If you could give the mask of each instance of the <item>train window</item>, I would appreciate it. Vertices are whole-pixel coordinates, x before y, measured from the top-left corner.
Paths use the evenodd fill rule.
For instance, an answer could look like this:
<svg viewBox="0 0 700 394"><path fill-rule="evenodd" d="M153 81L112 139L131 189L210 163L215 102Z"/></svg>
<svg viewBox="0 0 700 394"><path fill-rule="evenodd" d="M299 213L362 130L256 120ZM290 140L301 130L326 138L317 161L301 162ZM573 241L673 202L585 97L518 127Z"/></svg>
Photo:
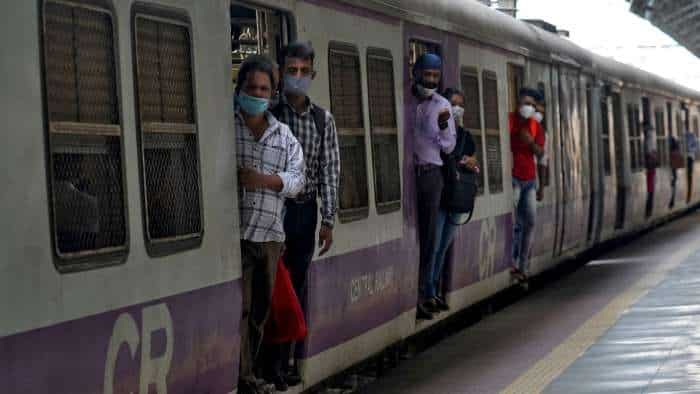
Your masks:
<svg viewBox="0 0 700 394"><path fill-rule="evenodd" d="M693 133L695 133L697 135L700 131L700 127L697 116L694 116L693 119Z"/></svg>
<svg viewBox="0 0 700 394"><path fill-rule="evenodd" d="M232 79L235 83L240 65L249 55L262 54L270 56L273 60L277 60L278 55L284 45L290 41L291 31L291 26L288 16L283 13L269 9L263 8L246 3L234 1L230 8L232 55Z"/></svg>
<svg viewBox="0 0 700 394"><path fill-rule="evenodd" d="M640 110L638 105L634 104L628 104L627 111L628 109L628 130L630 154L630 164L632 172L642 171L643 167L643 162L644 158L642 146L642 138L639 121Z"/></svg>
<svg viewBox="0 0 700 394"><path fill-rule="evenodd" d="M334 115L338 131L341 159L340 192L339 217L342 223L368 217L368 193L364 126L362 97L360 60L357 48L351 45L332 42L329 45L329 73L331 110Z"/></svg>
<svg viewBox="0 0 700 394"><path fill-rule="evenodd" d="M603 97L600 103L601 116L602 120L602 147L603 153L604 175L611 175L611 163L610 140L609 114L607 97L603 96Z"/></svg>
<svg viewBox="0 0 700 394"><path fill-rule="evenodd" d="M371 48L367 49L367 69L372 151L375 183L375 198L378 213L382 214L398 210L401 205L401 184L400 180L398 136L393 63L393 59L390 51L384 49Z"/></svg>
<svg viewBox="0 0 700 394"><path fill-rule="evenodd" d="M495 194L503 191L502 159L500 137L498 94L498 89L497 76L495 72L485 70L482 74L484 121L486 132L486 165L488 173L488 181L490 193Z"/></svg>
<svg viewBox="0 0 700 394"><path fill-rule="evenodd" d="M670 160L668 146L668 137L665 126L663 109L660 108L655 111L655 123L657 143L658 161L658 167L666 167L670 164Z"/></svg>
<svg viewBox="0 0 700 394"><path fill-rule="evenodd" d="M524 68L521 66L516 64L508 63L508 68L509 100L508 104L510 110L514 110L518 107L519 97L519 90L523 87L524 83Z"/></svg>
<svg viewBox="0 0 700 394"><path fill-rule="evenodd" d="M134 22L137 100L137 110L139 123L146 238L150 254L160 254L193 247L199 243L203 231L201 213L201 194L198 140L195 111L191 41L189 26L184 20L159 17L137 11Z"/></svg>
<svg viewBox="0 0 700 394"><path fill-rule="evenodd" d="M426 53L433 53L441 56L441 52L439 44L418 40L409 40L409 78L412 84L413 80L413 67L418 57ZM442 86L442 77L440 83Z"/></svg>
<svg viewBox="0 0 700 394"><path fill-rule="evenodd" d="M479 165L484 166L483 142L484 138L481 123L481 115L480 94L478 70L472 67L462 67L460 76L461 88L464 94L465 98L464 128L470 131L474 140L476 148L476 157ZM478 195L484 194L484 172L481 170L477 176L478 188Z"/></svg>
<svg viewBox="0 0 700 394"><path fill-rule="evenodd" d="M46 106L48 154L52 224L52 234L58 269L62 271L94 267L94 260L85 260L97 255L123 255L127 248L127 223L122 152L123 146L121 121L119 111L114 29L112 16L107 7L96 6L94 2L71 2L45 1L42 14L44 94ZM115 259L105 259L100 265L108 264Z"/></svg>

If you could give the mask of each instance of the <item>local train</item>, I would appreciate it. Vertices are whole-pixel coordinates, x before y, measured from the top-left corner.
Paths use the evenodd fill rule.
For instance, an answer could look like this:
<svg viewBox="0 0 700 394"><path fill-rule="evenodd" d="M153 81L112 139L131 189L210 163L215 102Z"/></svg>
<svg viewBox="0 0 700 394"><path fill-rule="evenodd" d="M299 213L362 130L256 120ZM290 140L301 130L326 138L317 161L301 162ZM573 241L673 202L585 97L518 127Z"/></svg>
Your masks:
<svg viewBox="0 0 700 394"><path fill-rule="evenodd" d="M275 56L290 39L311 40L317 53L311 97L336 115L342 160L340 205L333 249L311 265L307 306L308 337L301 352L304 390L461 310L515 284L508 273L513 216L508 112L514 110L518 88L527 84L546 92L546 125L550 165L544 200L539 202L532 268L537 274L599 244L669 219L698 202L698 188L689 189L686 169L677 170L677 186L672 196L669 136L682 139L685 129L698 133L700 93L588 51L563 38L469 0L9 0L3 4L0 64L5 141L2 146L0 250L0 390L4 393L228 393L236 390L239 354L240 262L232 77L243 58L254 52ZM451 310L432 321L416 322L418 257L412 138L413 114L405 108L410 96L410 69L417 56L429 50L443 56L443 87L460 87L466 94L465 126L475 135L482 172L473 220L458 230L444 281ZM655 124L660 158L651 216L644 213L647 196L641 123Z"/></svg>

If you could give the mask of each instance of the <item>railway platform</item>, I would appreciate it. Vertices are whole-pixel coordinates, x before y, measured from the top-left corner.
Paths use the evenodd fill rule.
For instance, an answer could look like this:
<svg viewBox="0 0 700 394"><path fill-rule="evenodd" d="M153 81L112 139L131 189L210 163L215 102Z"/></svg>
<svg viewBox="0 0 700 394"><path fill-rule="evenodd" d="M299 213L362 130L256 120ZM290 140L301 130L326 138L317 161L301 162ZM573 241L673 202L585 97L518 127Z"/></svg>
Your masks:
<svg viewBox="0 0 700 394"><path fill-rule="evenodd" d="M531 291L526 297L406 360L361 390L363 394L474 393L700 393L700 212L696 211L616 247L592 260L569 274Z"/></svg>

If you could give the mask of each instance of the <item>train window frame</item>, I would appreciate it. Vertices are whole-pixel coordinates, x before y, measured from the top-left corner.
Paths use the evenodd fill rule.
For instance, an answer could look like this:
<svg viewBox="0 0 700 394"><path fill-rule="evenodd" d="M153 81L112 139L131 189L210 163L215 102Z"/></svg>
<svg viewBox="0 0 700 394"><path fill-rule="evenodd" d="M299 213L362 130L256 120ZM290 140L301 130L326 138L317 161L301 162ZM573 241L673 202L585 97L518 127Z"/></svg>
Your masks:
<svg viewBox="0 0 700 394"><path fill-rule="evenodd" d="M60 273L66 273L101 268L125 263L130 249L130 238L124 142L124 129L122 111L122 99L120 79L118 34L115 21L116 17L112 3L105 0L78 0L74 1L52 0L41 0L39 9L40 35L40 76L41 80L45 144L47 184L47 198L49 205L49 220L51 232L51 241L54 267ZM52 120L52 106L49 64L48 13L47 8L50 3L60 6L71 8L71 16L77 8L107 15L111 34L112 85L111 100L107 105L113 105L111 122L89 122L58 120ZM97 154L103 148L106 152L117 147L119 151L113 159L119 161L112 170L119 171L120 182L113 185L121 188L119 214L115 218L120 221L123 240L113 245L62 252L59 239L56 173L56 154L74 154L78 155ZM73 36L71 60L74 68L75 88L75 117L80 118L81 113L79 80L78 75L78 47ZM73 189L79 193L91 195L80 190L73 184ZM72 22L72 35L75 36L76 23ZM118 138L113 144L107 140Z"/></svg>
<svg viewBox="0 0 700 394"><path fill-rule="evenodd" d="M374 196L377 214L381 215L401 210L402 204L402 193L400 155L399 133L398 126L398 109L396 99L396 80L394 70L394 63L393 56L390 50L376 47L368 47L366 51L367 91L369 108L370 130L370 144L372 152L372 163L374 182ZM370 89L370 68L370 59L387 62L389 63L391 73L389 82L391 86L390 92L391 96L390 100L393 114L393 127L374 127L376 115L373 109L377 106L373 104L373 91L381 91L381 89ZM378 157L380 153L375 140L376 134L387 135L392 135L395 137L396 151L396 161L390 165L395 165L396 177L398 177L398 197L394 200L380 201L380 196L379 189L382 182L382 175L378 163Z"/></svg>
<svg viewBox="0 0 700 394"><path fill-rule="evenodd" d="M134 101L136 117L136 130L139 152L139 170L142 207L142 215L144 238L147 254L152 257L161 257L201 247L205 233L203 187L201 167L201 158L196 87L196 74L194 52L194 42L192 24L189 15L184 11L138 3L132 7L131 14L132 57L133 65ZM138 24L139 18L162 24L168 24L186 29L189 54L189 71L191 106L191 122L163 122L144 121L139 84L139 47ZM192 152L196 168L191 175L196 176L196 186L198 190L194 193L198 206L196 210L198 217L198 230L193 232L162 237L153 237L150 230L149 211L149 197L146 154L147 148L145 139L146 135L153 136L182 136L183 140L187 136L192 136L194 140ZM161 106L163 106L161 93Z"/></svg>
<svg viewBox="0 0 700 394"><path fill-rule="evenodd" d="M485 134L485 139L484 143L486 152L486 163L485 167L487 171L487 179L489 194L499 194L505 191L504 183L505 179L503 172L503 156L501 144L500 121L500 111L498 85L498 74L494 71L483 69L481 75L481 90L483 109L483 118ZM495 105L495 111L487 114L487 84L487 80L494 82L493 96L492 100ZM494 150L489 150L489 146L493 144L494 139L496 141L495 146L498 147ZM489 151L496 155L494 160L489 153Z"/></svg>
<svg viewBox="0 0 700 394"><path fill-rule="evenodd" d="M635 103L627 103L627 126L628 142L630 153L630 168L632 173L642 172L644 168L643 162L644 158L644 153L643 149L642 136L639 117L640 113L639 104Z"/></svg>
<svg viewBox="0 0 700 394"><path fill-rule="evenodd" d="M484 168L485 148L484 144L485 138L484 122L482 114L483 109L481 80L479 67L474 66L460 66L460 87L465 97L464 128L470 131L474 140L475 146L475 154L480 167ZM465 78L474 78L476 82L476 102L470 102L469 90L465 84ZM477 196L485 195L485 185L486 181L484 171L480 171L477 175ZM470 110L475 112L471 115L476 117L475 123L467 126L467 118ZM473 132L478 130L478 135Z"/></svg>
<svg viewBox="0 0 700 394"><path fill-rule="evenodd" d="M612 174L612 161L610 141L611 137L610 116L609 97L605 95L601 95L600 108L602 121L601 136L601 143L603 151L603 162L604 176L608 176Z"/></svg>
<svg viewBox="0 0 700 394"><path fill-rule="evenodd" d="M543 95L543 99L545 111L541 124L543 130L545 134L545 143L544 148L545 152L545 156L550 156L552 152L547 152L547 149L552 146L550 139L551 138L551 134L547 132L547 107L548 99L546 85L544 81L538 81L536 85L539 92ZM549 163L545 163L545 178L541 184L542 188L546 190L551 184L551 173L552 169ZM538 172L538 178L539 176L539 169ZM548 145L548 141L550 142Z"/></svg>
<svg viewBox="0 0 700 394"><path fill-rule="evenodd" d="M665 119L663 108L658 107L654 109L654 122L656 132L658 159L657 167L670 167L669 137L665 126Z"/></svg>
<svg viewBox="0 0 700 394"><path fill-rule="evenodd" d="M270 16L279 18L279 31L275 36L276 41L274 47L268 44L269 50L265 51L263 48L264 42L259 38L261 34L257 33L255 39L251 39L248 45L253 45L253 40L257 46L257 50L247 55L260 54L268 56L276 62L280 62L284 59L279 59L280 53L284 46L293 41L295 37L295 28L293 15L290 12L241 0L231 0L229 8L229 22L232 34L231 39L231 71L232 81L234 88L237 78L239 68L246 57L235 57L236 49L241 50L241 38L233 39L233 27L235 22L244 20L247 18L233 18L234 7L246 8L256 13L255 22L259 32L261 21L264 18L267 22L265 27L268 29L273 26L270 21ZM234 49L238 41L239 47ZM262 19L260 14L265 14Z"/></svg>
<svg viewBox="0 0 700 394"><path fill-rule="evenodd" d="M330 41L328 45L328 69L330 109L335 118L340 152L341 168L347 169L341 172L339 183L339 202L338 217L341 223L347 223L369 218L369 181L367 161L368 156L366 147L367 139L366 125L364 119L364 95L362 81L362 63L357 45L338 41ZM334 91L335 83L333 79L334 69L334 61L333 56L348 56L353 57L357 65L357 70L358 106L359 112L354 115L360 123L359 127L341 127L345 120L335 104ZM355 186L364 186L364 190L359 190L357 197L361 205L343 208L343 182L350 166L344 165L343 152L344 145L349 146L355 145L361 147L362 160L358 160L362 169L353 172L360 177L360 181L355 183ZM360 137L363 142L354 144L344 141L344 137Z"/></svg>

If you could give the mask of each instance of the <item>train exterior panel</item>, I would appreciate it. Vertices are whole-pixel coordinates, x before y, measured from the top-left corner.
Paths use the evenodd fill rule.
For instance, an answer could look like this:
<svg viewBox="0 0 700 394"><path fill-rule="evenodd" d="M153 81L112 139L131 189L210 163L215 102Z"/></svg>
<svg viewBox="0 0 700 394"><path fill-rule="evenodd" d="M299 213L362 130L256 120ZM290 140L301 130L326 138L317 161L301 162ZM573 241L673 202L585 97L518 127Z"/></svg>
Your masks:
<svg viewBox="0 0 700 394"><path fill-rule="evenodd" d="M338 102L355 105L338 123L346 177L334 246L327 256L313 260L306 303L309 333L301 352L305 389L479 301L513 285L508 271L512 241L513 211L508 113L515 109L519 86L541 87L547 99L547 142L550 180L539 206L531 269L537 274L606 240L646 229L698 203L697 186L686 202L686 169L679 169L673 208L667 136L682 138L686 127L696 132L700 93L587 51L570 42L471 1L429 2L418 0L157 0L38 0L13 2L3 15L3 108L8 127L0 184L6 185L0 200L6 225L0 232L5 257L0 263L0 378L6 392L107 393L227 393L235 390L239 360L240 264L231 74L244 43L232 29L250 19L279 38L278 45L295 38L313 41L318 74L309 93L319 105L341 114ZM46 86L56 81L46 72L47 57L59 56L46 46L73 36L45 35L47 17L53 23L111 33L100 45L112 47L115 115L110 124L79 128L83 134L100 129L120 150L125 241L109 254L68 256L57 246L55 188L58 156L105 154L75 135L75 125L56 121ZM413 126L410 68L417 54L437 50L444 59L443 86L469 91L470 129L476 138L483 176L472 222L459 228L445 271L444 284L451 310L432 321L415 323L418 279L418 238L413 161ZM183 141L195 141L189 176L197 179L200 195L185 214L197 215L198 231L153 242L153 200L183 194L183 186L151 195L147 150L172 149L165 169L175 171ZM190 105L173 112L191 114L179 125L149 120L142 101L155 91L138 80L143 62L142 42L161 47L159 54L189 53L169 62L164 74L184 78L169 86L178 89L190 82ZM646 217L647 184L640 155L643 139L639 126L644 119L656 122L657 137L665 156L657 170L652 216ZM375 127L373 112L382 109L394 114L392 127ZM388 109L370 103L379 86L392 93ZM338 101L333 86L360 86ZM380 161L398 166L394 179L388 179ZM390 180L398 199L380 199ZM62 129L75 142L55 148ZM148 42L149 25L160 39ZM163 130L191 137L161 136ZM382 79L375 78L377 64L382 64ZM274 56L279 47L265 49Z"/></svg>

